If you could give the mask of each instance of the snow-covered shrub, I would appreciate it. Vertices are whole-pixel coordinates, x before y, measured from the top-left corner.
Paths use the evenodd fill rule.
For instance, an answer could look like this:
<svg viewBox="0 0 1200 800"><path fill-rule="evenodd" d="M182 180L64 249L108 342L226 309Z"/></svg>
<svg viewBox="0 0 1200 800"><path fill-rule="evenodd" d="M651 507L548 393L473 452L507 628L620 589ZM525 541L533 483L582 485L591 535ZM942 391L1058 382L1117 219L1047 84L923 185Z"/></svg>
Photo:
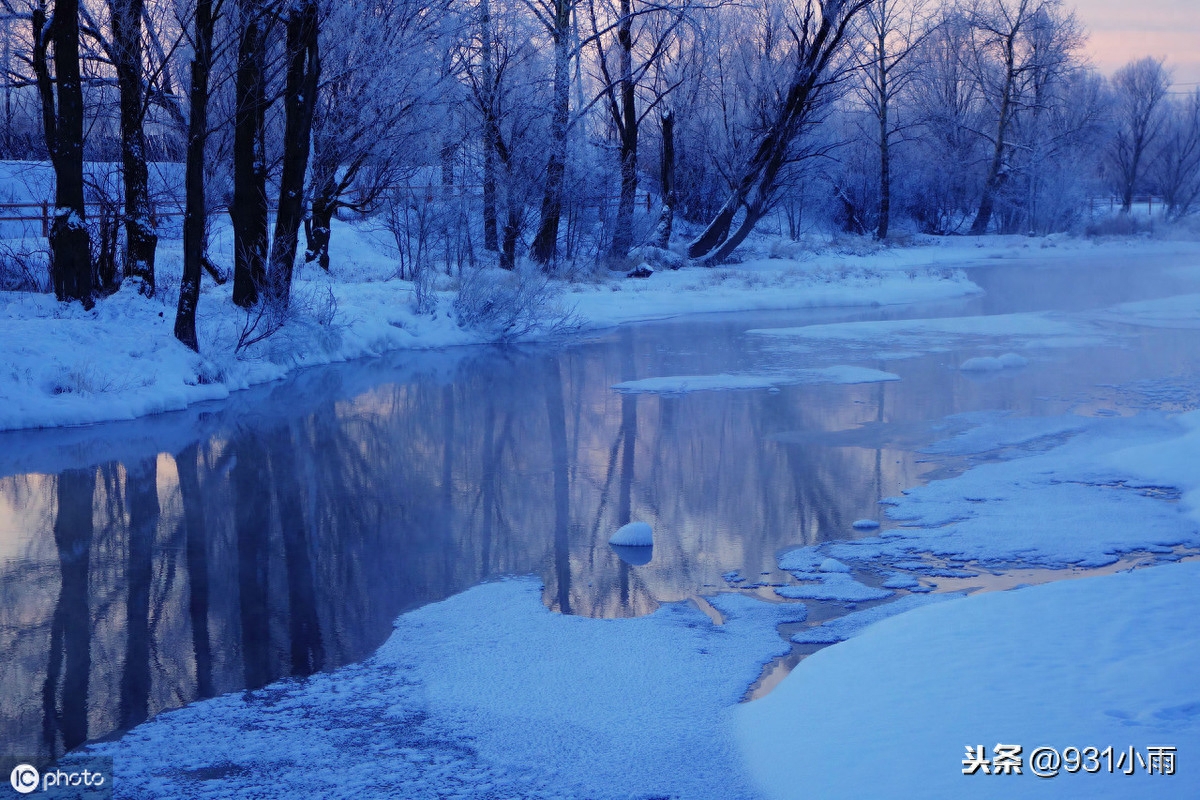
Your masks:
<svg viewBox="0 0 1200 800"><path fill-rule="evenodd" d="M656 270L668 269L675 270L687 265L688 259L683 255L673 251L649 245L634 248L630 253L630 258L635 265L646 263Z"/></svg>
<svg viewBox="0 0 1200 800"><path fill-rule="evenodd" d="M578 329L580 323L573 310L560 302L560 288L539 270L531 266L512 271L487 268L465 271L452 305L453 315L460 327L480 332L497 342L507 342L537 333L556 335L568 333Z"/></svg>
<svg viewBox="0 0 1200 800"><path fill-rule="evenodd" d="M52 289L49 270L49 253L45 247L35 247L20 239L17 243L0 242L0 291L13 291L49 293Z"/></svg>

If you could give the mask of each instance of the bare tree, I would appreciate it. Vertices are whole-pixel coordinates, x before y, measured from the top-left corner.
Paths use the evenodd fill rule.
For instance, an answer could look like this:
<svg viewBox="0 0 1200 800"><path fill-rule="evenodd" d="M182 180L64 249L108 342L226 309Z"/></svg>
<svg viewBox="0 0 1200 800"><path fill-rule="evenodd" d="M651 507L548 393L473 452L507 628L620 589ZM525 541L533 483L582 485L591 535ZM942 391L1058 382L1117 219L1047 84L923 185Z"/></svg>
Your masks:
<svg viewBox="0 0 1200 800"><path fill-rule="evenodd" d="M973 236L986 233L992 220L997 194L1010 176L1011 165L1007 160L1014 144L1010 138L1013 122L1021 111L1038 105L1038 97L1034 88L1039 76L1066 62L1070 53L1080 46L1081 40L1073 15L1063 13L1061 0L976 0L967 12L974 38L971 68L982 89L981 94L992 108L994 125L990 134L980 131L991 145L991 156L978 209L970 231Z"/></svg>
<svg viewBox="0 0 1200 800"><path fill-rule="evenodd" d="M863 80L860 97L876 123L879 158L878 216L875 237L880 240L886 239L890 227L892 182L891 173L893 145L909 125L897 119L896 100L915 78L921 64L913 57L932 29L928 8L930 0L876 0L864 10L860 18L865 42L860 58Z"/></svg>
<svg viewBox="0 0 1200 800"><path fill-rule="evenodd" d="M272 301L286 308L289 302L300 228L305 216L305 178L310 154L312 126L318 91L320 68L319 45L319 18L317 0L299 0L289 4L285 13L286 37L284 103L285 118L282 165L276 222L270 255L268 278Z"/></svg>
<svg viewBox="0 0 1200 800"><path fill-rule="evenodd" d="M576 0L523 0L548 35L554 51L553 84L551 99L551 117L544 191L539 224L530 252L531 259L546 266L557 256L557 243L562 210L570 109L571 26Z"/></svg>
<svg viewBox="0 0 1200 800"><path fill-rule="evenodd" d="M1200 199L1200 89L1196 89L1180 100L1170 103L1168 115L1157 158L1153 167L1153 176L1166 204L1168 217L1178 218L1190 213Z"/></svg>
<svg viewBox="0 0 1200 800"><path fill-rule="evenodd" d="M37 0L31 15L33 51L31 59L41 104L45 142L55 174L55 212L50 230L51 270L56 297L61 301L78 300L88 309L93 306L93 280L89 233L86 226L83 165L84 111L80 65L80 12L78 0L56 0L51 18L45 0ZM53 77L48 51L53 47Z"/></svg>
<svg viewBox="0 0 1200 800"><path fill-rule="evenodd" d="M206 259L206 234L207 212L205 177L205 157L208 134L210 80L212 69L215 20L221 10L224 0L197 0L194 15L193 55L191 74L185 191L185 211L183 237L184 264L174 331L176 338L191 349L198 352L199 348L196 332L196 315L199 298L202 265Z"/></svg>
<svg viewBox="0 0 1200 800"><path fill-rule="evenodd" d="M1170 76L1161 59L1147 57L1127 64L1113 75L1112 85L1115 96L1115 133L1109 148L1109 159L1115 169L1122 201L1122 211L1131 212L1134 194L1139 184L1147 160L1147 154L1160 136L1164 117L1164 103L1171 85Z"/></svg>
<svg viewBox="0 0 1200 800"><path fill-rule="evenodd" d="M144 71L143 34L143 18L146 12L144 0L109 0L112 31L112 55L116 71L119 93L122 161L124 189L124 223L126 234L124 275L142 279L142 291L152 296L155 288L155 254L158 238L150 212L145 128L147 79Z"/></svg>
<svg viewBox="0 0 1200 800"><path fill-rule="evenodd" d="M644 7L635 11L635 0L617 0L617 5L590 0L588 10L592 33L590 38L595 50L604 103L617 136L620 167L619 203L608 257L619 262L626 257L633 242L633 215L638 185L638 147L640 126L645 117L657 107L678 82L646 81L647 77L672 46L676 29L685 21L689 8L683 3L673 7L658 3L638 3ZM635 31L635 22L639 20L643 23ZM616 65L612 64L614 50Z"/></svg>
<svg viewBox="0 0 1200 800"><path fill-rule="evenodd" d="M791 76L787 87L770 110L772 120L758 138L752 155L733 182L733 188L724 204L702 234L689 245L688 256L719 264L743 242L770 207L783 168L789 160L789 152L796 138L813 120L814 114L845 74L845 49L853 20L874 0L803 0L786 26L793 43ZM733 225L740 211L743 215L735 231Z"/></svg>
<svg viewBox="0 0 1200 800"><path fill-rule="evenodd" d="M267 160L265 138L265 120L267 108L266 67L267 8L265 0L236 0L238 47L235 86L233 169L233 197L229 209L234 235L234 276L233 299L238 306L248 308L258 302L260 292L266 285L266 265L268 238Z"/></svg>
<svg viewBox="0 0 1200 800"><path fill-rule="evenodd" d="M330 224L340 208L368 214L388 190L394 188L404 170L413 164L414 140L439 121L435 115L417 113L431 104L440 86L439 76L426 67L432 46L439 41L438 21L445 17L445 4L435 7L417 0L396 0L369 14L353 4L329 1L322 29L323 75L314 112L310 176L311 214L305 222L308 245L305 258L329 270Z"/></svg>

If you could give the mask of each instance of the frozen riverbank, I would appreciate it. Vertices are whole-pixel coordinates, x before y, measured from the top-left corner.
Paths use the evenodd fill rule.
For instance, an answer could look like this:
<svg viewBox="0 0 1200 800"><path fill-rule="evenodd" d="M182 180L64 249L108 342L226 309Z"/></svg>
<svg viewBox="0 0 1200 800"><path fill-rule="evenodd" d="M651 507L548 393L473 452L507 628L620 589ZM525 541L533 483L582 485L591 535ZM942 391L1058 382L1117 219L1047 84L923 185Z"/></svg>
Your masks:
<svg viewBox="0 0 1200 800"><path fill-rule="evenodd" d="M229 392L280 378L298 368L376 355L397 349L430 349L487 342L489 334L461 327L452 312L453 290L446 277L432 313L415 313L412 283L390 277L396 269L379 240L343 225L337 240L345 250L332 275L307 267L295 286L294 314L276 334L258 343L239 347L239 341L256 337L255 319L230 303L229 288L205 284L200 304L199 327L202 356L187 350L173 338L174 294L168 287L150 301L128 287L99 303L93 311L55 302L50 295L0 293L0 340L6 342L0 361L0 430L72 425L128 419L228 396ZM559 307L570 314L575 328L586 330L689 313L899 304L948 299L978 292L979 288L950 266L974 254L974 249L927 246L859 255L828 254L797 259L765 259L716 270L696 267L657 272L648 280L608 277L594 282L556 285ZM177 241L163 240L159 285L173 287L179 281L170 271L179 258Z"/></svg>

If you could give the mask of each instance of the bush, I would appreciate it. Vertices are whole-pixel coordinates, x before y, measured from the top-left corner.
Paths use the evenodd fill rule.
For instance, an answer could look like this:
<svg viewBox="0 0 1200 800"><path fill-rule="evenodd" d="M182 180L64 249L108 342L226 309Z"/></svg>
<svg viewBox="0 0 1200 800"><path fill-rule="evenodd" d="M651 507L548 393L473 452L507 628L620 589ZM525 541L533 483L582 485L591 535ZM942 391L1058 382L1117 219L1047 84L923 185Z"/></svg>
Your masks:
<svg viewBox="0 0 1200 800"><path fill-rule="evenodd" d="M460 327L480 332L493 341L508 342L534 334L561 335L577 331L581 325L572 308L565 307L559 300L560 290L540 271L532 267L513 271L485 268L465 271L452 306L453 315Z"/></svg>
<svg viewBox="0 0 1200 800"><path fill-rule="evenodd" d="M49 293L52 288L49 269L49 254L47 249L28 247L23 239L15 247L8 243L0 242L0 291L7 291Z"/></svg>

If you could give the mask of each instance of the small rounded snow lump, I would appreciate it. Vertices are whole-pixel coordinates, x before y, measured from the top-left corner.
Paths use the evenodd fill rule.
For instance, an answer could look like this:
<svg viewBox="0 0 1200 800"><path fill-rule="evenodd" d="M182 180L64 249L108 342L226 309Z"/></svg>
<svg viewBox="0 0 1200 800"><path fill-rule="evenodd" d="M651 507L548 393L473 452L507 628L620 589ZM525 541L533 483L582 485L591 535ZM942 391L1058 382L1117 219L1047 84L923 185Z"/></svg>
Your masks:
<svg viewBox="0 0 1200 800"><path fill-rule="evenodd" d="M971 358L963 362L960 366L960 370L967 371L994 371L1003 369L1004 365L999 358L987 356L985 357L977 357Z"/></svg>
<svg viewBox="0 0 1200 800"><path fill-rule="evenodd" d="M653 545L652 530L649 524L642 522L631 522L618 529L609 540L609 544L621 546L649 547Z"/></svg>
<svg viewBox="0 0 1200 800"><path fill-rule="evenodd" d="M874 520L868 519L861 519L852 523L852 527L859 530L873 530L880 527L880 523Z"/></svg>
<svg viewBox="0 0 1200 800"><path fill-rule="evenodd" d="M818 571L826 573L840 572L841 573L849 573L851 570L849 566L833 558L827 558L819 564Z"/></svg>
<svg viewBox="0 0 1200 800"><path fill-rule="evenodd" d="M1002 355L998 359L1003 367L1010 368L1022 367L1029 364L1029 360L1023 356L1015 353L1007 353Z"/></svg>

